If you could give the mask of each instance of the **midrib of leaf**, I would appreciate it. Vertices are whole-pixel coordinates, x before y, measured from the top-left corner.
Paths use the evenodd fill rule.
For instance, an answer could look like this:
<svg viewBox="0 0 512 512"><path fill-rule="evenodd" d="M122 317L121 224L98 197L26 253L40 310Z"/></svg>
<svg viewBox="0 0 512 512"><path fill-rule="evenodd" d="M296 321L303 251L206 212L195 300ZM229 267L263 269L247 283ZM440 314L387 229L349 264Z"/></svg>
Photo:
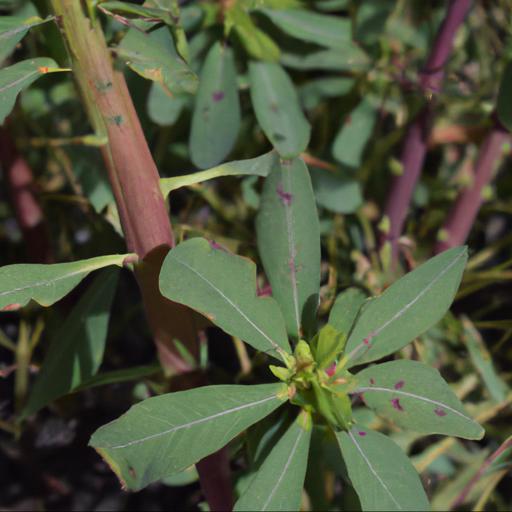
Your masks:
<svg viewBox="0 0 512 512"><path fill-rule="evenodd" d="M172 255L173 259L188 269L195 274L201 279L205 282L216 292L236 311L258 332L266 339L269 341L274 350L280 351L281 350L278 344L275 342L263 331L242 311L238 305L233 302L217 287L209 280L195 269L189 265L184 261L178 258L174 255Z"/></svg>
<svg viewBox="0 0 512 512"><path fill-rule="evenodd" d="M431 281L420 291L416 297L406 304L393 316L379 327L371 332L372 339L377 336L392 323L399 318L410 308L424 295L452 268L465 253L463 251L447 266ZM374 345L368 347L364 342L362 342L354 348L347 357L347 360L351 360L362 348L368 348L368 351L372 349Z"/></svg>
<svg viewBox="0 0 512 512"><path fill-rule="evenodd" d="M253 402L228 409L181 425L177 425L167 430L138 439L129 442L121 445L108 446L105 448L116 449L120 449L135 445L160 437L170 434L185 428L189 428L196 425L201 424L220 417L265 403L271 400L275 400L279 399L275 394L268 397ZM161 420L163 419L157 418L155 418Z"/></svg>
<svg viewBox="0 0 512 512"><path fill-rule="evenodd" d="M296 261L297 253L293 220L293 200L291 201L285 201L284 203L287 235L289 260L287 266L290 273L290 277L292 286L292 292L297 331L297 333L300 333L300 318L298 294L297 275L297 265ZM291 175L291 169L288 168L286 173L284 173L287 184L287 190L293 198L293 191ZM290 167L290 163L282 163L283 167L289 167Z"/></svg>
<svg viewBox="0 0 512 512"><path fill-rule="evenodd" d="M269 495L265 503L262 508L262 511L266 511L268 506L280 485L284 477L287 472L298 446L304 432L303 428L299 428L299 433L281 473L275 485Z"/></svg>
<svg viewBox="0 0 512 512"><path fill-rule="evenodd" d="M379 483L390 497L400 511L402 508L393 495L385 483L380 476L376 471L372 465L359 444L352 433L352 432L348 431L347 433L358 451L370 470L370 471L375 477Z"/></svg>
<svg viewBox="0 0 512 512"><path fill-rule="evenodd" d="M442 402L409 392L389 388L381 387L361 387L356 389L353 393L354 394L372 392L383 392L401 395L404 396L422 401L444 408L457 415L471 422L476 423L473 419L458 411L450 406L445 404Z"/></svg>
<svg viewBox="0 0 512 512"><path fill-rule="evenodd" d="M33 283L20 287L2 292L0 292L0 297L19 292L32 288L36 288L49 285L62 280L70 278L83 273L92 271L101 268L110 264L117 264L120 260L120 256L112 256L111 259L104 260L100 263L94 264L84 267L79 270L68 273L49 280L40 281ZM123 260L127 255L122 255ZM106 261L111 261L111 263L106 264Z"/></svg>
<svg viewBox="0 0 512 512"><path fill-rule="evenodd" d="M34 75L39 73L40 72L36 69L23 76L12 82L2 87L0 87L0 93L7 91L7 90L16 86L30 78Z"/></svg>

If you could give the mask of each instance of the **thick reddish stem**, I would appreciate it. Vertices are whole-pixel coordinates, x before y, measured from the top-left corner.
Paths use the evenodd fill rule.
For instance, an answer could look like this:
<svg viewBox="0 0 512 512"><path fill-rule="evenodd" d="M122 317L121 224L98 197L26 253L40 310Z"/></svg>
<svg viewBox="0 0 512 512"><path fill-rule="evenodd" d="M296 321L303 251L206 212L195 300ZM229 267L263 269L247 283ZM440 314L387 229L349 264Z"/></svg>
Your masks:
<svg viewBox="0 0 512 512"><path fill-rule="evenodd" d="M14 143L9 135L4 129L0 129L0 161L9 192L10 198L18 224L23 234L27 252L27 260L34 263L50 263L53 259L43 212L37 198L34 188L34 179L32 170L25 159L18 153Z"/></svg>
<svg viewBox="0 0 512 512"><path fill-rule="evenodd" d="M482 144L477 161L474 168L472 183L461 191L442 229L442 238L435 247L435 253L439 253L447 249L464 244L470 232L484 199L483 190L492 180L497 164L503 156L503 145L510 140L510 135L501 127L497 125L488 135Z"/></svg>
<svg viewBox="0 0 512 512"><path fill-rule="evenodd" d="M392 250L392 261L396 260L398 253L398 246L397 242L402 232L414 189L418 181L426 154L432 114L432 104L427 104L410 126L405 139L401 157L402 171L401 175L393 179L384 212L389 220L389 232L381 238L381 243L390 242ZM440 91L445 72L444 68L452 50L455 34L467 15L471 6L471 0L452 0L449 5L446 16L437 34L434 45L420 76L419 85L424 94L429 97Z"/></svg>

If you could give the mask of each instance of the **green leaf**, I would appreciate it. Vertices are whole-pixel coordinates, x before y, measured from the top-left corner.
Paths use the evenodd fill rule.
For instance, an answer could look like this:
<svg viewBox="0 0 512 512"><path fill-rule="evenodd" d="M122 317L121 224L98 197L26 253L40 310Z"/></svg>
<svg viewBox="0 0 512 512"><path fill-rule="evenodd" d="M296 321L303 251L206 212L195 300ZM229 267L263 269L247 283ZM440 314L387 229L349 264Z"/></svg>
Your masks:
<svg viewBox="0 0 512 512"><path fill-rule="evenodd" d="M292 158L299 155L308 146L311 128L300 107L296 90L292 82L282 67L278 64L266 62L250 62L249 71L251 98L256 117L263 131L282 158Z"/></svg>
<svg viewBox="0 0 512 512"><path fill-rule="evenodd" d="M398 350L431 327L442 318L450 306L460 283L467 259L467 247L456 247L434 257L390 286L383 294L366 302L349 337L346 349L349 361L348 367L379 359Z"/></svg>
<svg viewBox="0 0 512 512"><path fill-rule="evenodd" d="M262 31L255 25L250 16L239 3L234 3L227 11L225 17L226 32L230 32L232 26L238 36L248 54L252 57L259 60L278 61L280 54L279 48L276 44L266 33Z"/></svg>
<svg viewBox="0 0 512 512"><path fill-rule="evenodd" d="M220 162L229 154L237 140L240 127L241 117L235 64L232 50L217 41L208 52L200 77L200 83L193 114L189 145L192 162L199 168L205 168L213 166Z"/></svg>
<svg viewBox="0 0 512 512"><path fill-rule="evenodd" d="M503 381L497 373L493 363L492 355L489 352L480 334L468 318L463 318L462 323L464 330L464 341L468 349L472 363L480 374L491 396L498 402L504 401L508 392L508 387L505 381Z"/></svg>
<svg viewBox="0 0 512 512"><path fill-rule="evenodd" d="M171 95L158 82L153 83L148 96L147 105L148 116L152 121L161 126L172 126L176 121L191 97L185 94Z"/></svg>
<svg viewBox="0 0 512 512"><path fill-rule="evenodd" d="M74 390L76 392L100 386L140 380L146 377L154 375L161 371L161 366L157 363L155 364L131 367L122 369L99 373L84 381Z"/></svg>
<svg viewBox="0 0 512 512"><path fill-rule="evenodd" d="M307 465L308 454L311 435L311 420L307 418L304 426L304 412L299 417L288 429L274 447L263 463L245 491L235 505L234 511L296 511L300 510L301 497Z"/></svg>
<svg viewBox="0 0 512 512"><path fill-rule="evenodd" d="M258 249L275 298L280 306L286 322L288 333L295 338L300 337L302 325L306 333L312 334L316 325L316 311L318 306L320 281L320 230L314 195L307 167L299 157L291 161L276 161L264 184L259 212L256 223Z"/></svg>
<svg viewBox="0 0 512 512"><path fill-rule="evenodd" d="M37 16L28 17L28 18L20 16L4 16L6 15L0 17L0 63L9 55L32 27L45 23L54 19L52 16L43 19Z"/></svg>
<svg viewBox="0 0 512 512"><path fill-rule="evenodd" d="M248 385L221 385L204 387L152 397L131 407L129 411L116 420L98 429L92 436L89 444L103 456L127 489L138 490L153 482L184 470L208 455L220 449L246 428L265 417L282 404L287 397L286 385L280 384Z"/></svg>
<svg viewBox="0 0 512 512"><path fill-rule="evenodd" d="M124 261L130 254L104 256L67 263L53 264L20 264L8 265L0 268L0 310L12 310L25 306L31 299L43 306L49 306L56 302L66 295L82 281L90 272L112 265L122 267Z"/></svg>
<svg viewBox="0 0 512 512"><path fill-rule="evenodd" d="M363 394L366 405L402 428L410 429L420 433L452 435L469 439L481 439L484 434L483 428L466 413L462 404L441 376L438 371L419 362L406 360L398 360L372 366L358 373L357 378L358 386L355 392Z"/></svg>
<svg viewBox="0 0 512 512"><path fill-rule="evenodd" d="M200 312L229 334L240 338L259 350L268 352L277 358L279 352L285 351L290 352L290 347L286 336L285 325L277 304L273 298L267 297L257 298L256 293L256 266L250 260L228 253L202 238L195 238L182 243L168 253L164 261L160 276L160 290L163 295L173 301L184 304Z"/></svg>
<svg viewBox="0 0 512 512"><path fill-rule="evenodd" d="M350 71L354 72L366 70L370 64L370 60L367 54L358 46L352 42L348 42L343 51L335 50L323 50L311 52L306 54L300 53L282 52L280 62L285 66L293 69L302 70L319 70L342 71Z"/></svg>
<svg viewBox="0 0 512 512"><path fill-rule="evenodd" d="M338 331L347 335L348 336L352 327L361 308L366 299L365 293L360 289L352 287L345 290L338 295L333 306L332 307L329 316L328 323L334 327Z"/></svg>
<svg viewBox="0 0 512 512"><path fill-rule="evenodd" d="M43 57L34 59L22 61L0 70L0 126L14 106L18 94L25 88L29 86L36 80L47 72L46 68L52 68L57 67L57 63L52 59Z"/></svg>
<svg viewBox="0 0 512 512"><path fill-rule="evenodd" d="M170 26L174 26L175 24L170 11L162 8L141 6L123 1L112 0L112 1L101 2L98 6L100 10L107 11L111 13L118 13L130 18L139 18L148 19L152 21L160 20Z"/></svg>
<svg viewBox="0 0 512 512"><path fill-rule="evenodd" d="M197 86L197 77L176 51L172 36L167 27L162 27L149 33L144 32L136 28L130 28L115 51L134 72L147 79L158 83L171 95L183 93L195 93Z"/></svg>
<svg viewBox="0 0 512 512"><path fill-rule="evenodd" d="M315 168L311 173L311 177L316 199L318 205L329 210L337 213L348 214L356 212L359 207L363 204L363 200L361 188L359 181L348 176L346 172L338 170L334 172L328 170Z"/></svg>
<svg viewBox="0 0 512 512"><path fill-rule="evenodd" d="M267 176L278 157L274 151L271 151L256 158L226 163L206 170L185 175L168 178L164 178L160 180L160 188L165 198L171 192L182 187L197 184L215 178L229 176Z"/></svg>
<svg viewBox="0 0 512 512"><path fill-rule="evenodd" d="M426 511L431 509L419 477L409 459L397 445L385 435L365 429L352 428L349 432L337 432L336 436L347 468L350 479L360 499L362 510L367 511L393 511L397 510L418 511Z"/></svg>
<svg viewBox="0 0 512 512"><path fill-rule="evenodd" d="M96 374L102 361L106 341L112 300L115 292L119 274L118 270L107 269L100 273L71 312L53 338L23 413L23 417L29 416L54 400L74 390L84 382Z"/></svg>
<svg viewBox="0 0 512 512"><path fill-rule="evenodd" d="M357 168L360 166L363 153L365 147L372 134L376 119L376 112L371 102L364 98L359 104L346 118L340 130L336 136L333 145L333 156L342 164L350 167Z"/></svg>
<svg viewBox="0 0 512 512"><path fill-rule="evenodd" d="M312 110L325 98L336 98L348 94L355 84L355 79L346 77L327 77L325 78L318 78L310 81L304 84L299 87L299 95L302 103L306 111Z"/></svg>
<svg viewBox="0 0 512 512"><path fill-rule="evenodd" d="M276 25L286 33L296 38L341 51L345 50L347 43L351 43L351 22L350 18L320 14L314 12L310 10L300 9L277 10L265 9L259 10L266 16Z"/></svg>
<svg viewBox="0 0 512 512"><path fill-rule="evenodd" d="M498 118L509 131L512 131L512 61L506 65L501 81L497 101L497 110Z"/></svg>

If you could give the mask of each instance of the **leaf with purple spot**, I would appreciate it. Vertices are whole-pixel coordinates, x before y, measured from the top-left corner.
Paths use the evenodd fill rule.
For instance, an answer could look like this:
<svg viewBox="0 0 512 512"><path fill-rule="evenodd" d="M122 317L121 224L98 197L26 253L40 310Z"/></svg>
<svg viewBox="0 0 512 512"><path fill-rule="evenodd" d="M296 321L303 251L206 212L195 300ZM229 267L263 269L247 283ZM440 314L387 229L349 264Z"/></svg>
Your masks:
<svg viewBox="0 0 512 512"><path fill-rule="evenodd" d="M441 376L438 371L417 361L399 360L371 366L357 374L358 386L354 392L358 394L363 394L366 405L380 415L389 419L401 427L427 434L440 434L451 435L469 439L480 439L484 433L482 427L468 415L462 404Z"/></svg>

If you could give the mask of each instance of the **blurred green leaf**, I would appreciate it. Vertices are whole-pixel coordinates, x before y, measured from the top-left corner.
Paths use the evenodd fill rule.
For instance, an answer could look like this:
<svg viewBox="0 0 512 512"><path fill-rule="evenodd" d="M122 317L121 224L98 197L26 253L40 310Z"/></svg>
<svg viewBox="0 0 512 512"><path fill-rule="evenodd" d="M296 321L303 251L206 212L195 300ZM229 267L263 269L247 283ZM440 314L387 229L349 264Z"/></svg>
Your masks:
<svg viewBox="0 0 512 512"><path fill-rule="evenodd" d="M250 16L239 3L235 3L226 11L225 19L226 31L229 32L233 29L238 36L248 54L252 57L259 60L278 61L280 55L280 51L277 45L266 33L262 31L255 25Z"/></svg>
<svg viewBox="0 0 512 512"><path fill-rule="evenodd" d="M266 416L282 404L287 395L285 384L247 385L221 385L204 387L152 397L132 406L129 411L116 420L98 429L92 436L89 444L99 452L117 475L126 489L138 490L157 480L179 473L208 455L218 450L248 427Z"/></svg>
<svg viewBox="0 0 512 512"><path fill-rule="evenodd" d="M325 78L319 78L306 83L299 88L299 94L301 102L306 110L313 110L323 99L328 98L340 97L350 92L355 83L355 78L339 77L327 77Z"/></svg>
<svg viewBox="0 0 512 512"><path fill-rule="evenodd" d="M464 341L468 349L472 363L480 374L491 396L498 402L504 401L508 392L508 385L501 379L497 373L493 363L492 357L479 333L468 318L464 317L462 321L464 332Z"/></svg>
<svg viewBox="0 0 512 512"><path fill-rule="evenodd" d="M311 128L300 107L297 94L294 86L289 77L281 66L275 63L251 62L249 66L249 73L251 85L251 97L254 110L258 121L262 129L282 158L292 158L299 155L308 146Z"/></svg>
<svg viewBox="0 0 512 512"><path fill-rule="evenodd" d="M209 51L201 71L199 88L194 107L189 143L191 158L194 164L201 169L211 167L222 161L232 149L238 137L241 119L240 105L233 52L230 48L222 46L221 43L215 43Z"/></svg>
<svg viewBox="0 0 512 512"><path fill-rule="evenodd" d="M363 203L362 191L359 181L354 178L347 176L346 171L336 170L335 172L323 169L315 168L312 172L311 177L316 199L318 205L329 210L337 213L348 214L356 212Z"/></svg>
<svg viewBox="0 0 512 512"><path fill-rule="evenodd" d="M330 49L326 50L314 51L306 54L302 53L293 53L289 51L282 51L280 60L281 64L292 69L308 71L316 70L343 71L357 72L366 70L370 64L369 56L358 46L352 42L347 42L343 51Z"/></svg>
<svg viewBox="0 0 512 512"><path fill-rule="evenodd" d="M123 15L130 18L137 18L148 19L152 21L160 20L170 26L176 25L172 17L170 10L156 7L143 6L123 1L109 0L97 4L100 10L105 10L114 13Z"/></svg>
<svg viewBox="0 0 512 512"><path fill-rule="evenodd" d="M21 16L4 16L6 15L0 17L0 64L14 49L32 27L45 23L54 19L51 15L45 19L35 16L25 18Z"/></svg>
<svg viewBox="0 0 512 512"><path fill-rule="evenodd" d="M183 94L170 95L161 84L156 82L152 84L148 97L147 104L147 110L149 118L155 123L161 126L170 126L174 124L187 104L191 100L191 95Z"/></svg>
<svg viewBox="0 0 512 512"><path fill-rule="evenodd" d="M170 251L164 260L160 276L160 290L163 295L171 300L188 306L198 311L229 334L238 337L258 349L279 358L279 353L284 350L290 352L284 321L275 300L269 297L258 298L256 294L256 267L251 261L227 252L201 238L195 238L182 243Z"/></svg>
<svg viewBox="0 0 512 512"><path fill-rule="evenodd" d="M361 502L362 510L367 511L395 510L424 511L430 510L430 506L419 476L406 455L393 441L383 434L364 429L353 428L348 432L337 432L336 435L351 482L355 489Z"/></svg>
<svg viewBox="0 0 512 512"><path fill-rule="evenodd" d="M160 364L138 366L105 372L97 374L88 379L84 380L74 391L78 392L83 390L105 385L115 384L137 380L154 375L162 370Z"/></svg>
<svg viewBox="0 0 512 512"><path fill-rule="evenodd" d="M345 50L346 46L351 40L351 22L350 18L343 18L339 16L334 16L316 13L310 10L300 9L275 10L271 9L260 9L260 11L282 30L293 37L340 51Z"/></svg>
<svg viewBox="0 0 512 512"><path fill-rule="evenodd" d="M370 101L365 97L358 105L345 119L333 143L333 156L342 164L353 168L357 168L361 165L362 155L366 145L372 134L376 119L376 112Z"/></svg>
<svg viewBox="0 0 512 512"><path fill-rule="evenodd" d="M188 92L193 94L197 88L197 77L176 51L172 36L165 26L148 33L136 28L130 28L115 51L134 72L147 79L158 83L172 95Z"/></svg>
<svg viewBox="0 0 512 512"><path fill-rule="evenodd" d="M305 334L312 335L316 329L316 312L319 300L320 274L320 235L317 211L308 169L301 159L297 158L291 161L276 161L264 184L256 226L258 249L275 298L281 307L289 334L296 339L302 336L302 327Z"/></svg>
<svg viewBox="0 0 512 512"><path fill-rule="evenodd" d="M108 269L101 272L94 280L86 292L68 316L53 338L25 408L22 413L23 417L29 416L56 399L76 389L82 384L96 374L102 361L109 323L111 305L116 289L119 274L118 270Z"/></svg>

